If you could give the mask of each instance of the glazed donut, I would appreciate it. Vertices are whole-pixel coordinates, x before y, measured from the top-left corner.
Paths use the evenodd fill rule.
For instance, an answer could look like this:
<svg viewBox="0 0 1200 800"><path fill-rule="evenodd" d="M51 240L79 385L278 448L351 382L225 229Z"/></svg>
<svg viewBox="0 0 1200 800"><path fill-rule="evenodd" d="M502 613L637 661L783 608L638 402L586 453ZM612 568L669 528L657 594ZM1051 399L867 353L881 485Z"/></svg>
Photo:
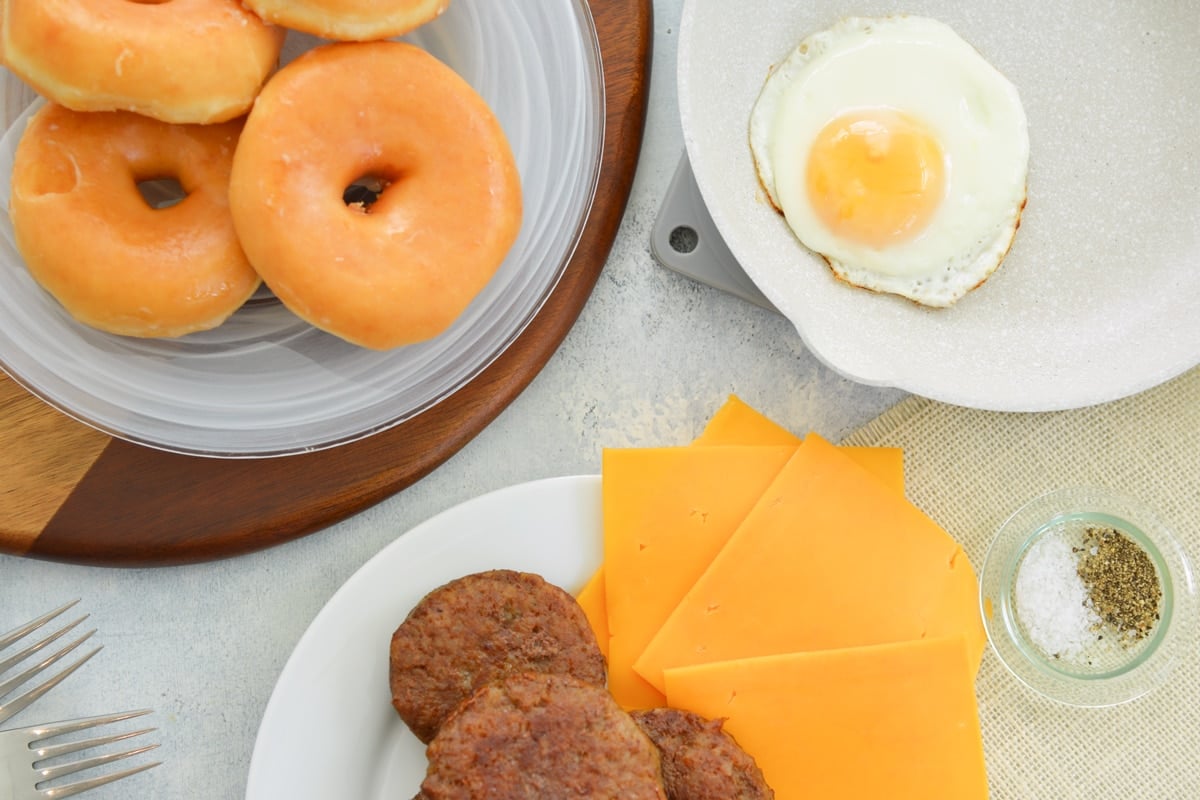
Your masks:
<svg viewBox="0 0 1200 800"><path fill-rule="evenodd" d="M451 325L493 276L518 234L522 213L519 175L504 132L484 100L455 72L419 48L395 41L328 44L312 49L285 66L269 80L248 117L234 159L229 195L235 226L249 260L278 298L301 319L352 343L374 349L386 349L435 337ZM346 203L344 192L365 178L384 186L373 204Z"/></svg>
<svg viewBox="0 0 1200 800"><path fill-rule="evenodd" d="M3 1L2 48L5 66L46 98L77 111L130 110L171 123L214 123L245 115L264 81L277 65L285 31L263 21L233 0L7 0Z"/></svg>
<svg viewBox="0 0 1200 800"><path fill-rule="evenodd" d="M242 119L214 125L174 125L128 112L77 112L48 103L32 116L15 150L9 206L16 246L32 276L77 320L106 332L141 337L171 337L218 326L248 299L261 282L238 245L227 201L228 177ZM187 196L171 207L153 209L138 190L139 181L175 178Z"/></svg>
<svg viewBox="0 0 1200 800"><path fill-rule="evenodd" d="M284 27L316 35L328 39L362 41L382 39L404 34L437 17L446 10L451 0L245 0L245 6L266 20Z"/></svg>

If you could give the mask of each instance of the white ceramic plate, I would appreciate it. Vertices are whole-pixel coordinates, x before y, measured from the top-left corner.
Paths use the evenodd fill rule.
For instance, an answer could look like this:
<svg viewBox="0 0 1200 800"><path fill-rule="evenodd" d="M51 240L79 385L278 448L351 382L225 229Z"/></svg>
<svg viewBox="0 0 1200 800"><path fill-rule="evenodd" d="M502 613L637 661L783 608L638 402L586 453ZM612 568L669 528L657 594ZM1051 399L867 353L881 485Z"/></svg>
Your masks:
<svg viewBox="0 0 1200 800"><path fill-rule="evenodd" d="M442 16L405 37L443 60L475 87L496 112L513 148L523 184L524 218L519 238L493 279L450 329L433 340L383 353L355 347L300 321L270 297L247 305L218 329L171 340L135 339L104 334L77 323L31 279L14 247L7 209L12 156L32 94L9 72L0 73L3 94L0 120L13 126L0 142L0 294L0 367L32 392L73 417L116 436L164 450L221 457L250 457L305 452L354 440L403 422L455 392L485 368L519 336L556 286L587 220L598 176L603 143L604 93L598 42L586 0L551 0L514 4L477 0L456 0ZM291 33L284 47L284 62L317 43L313 38Z"/></svg>
<svg viewBox="0 0 1200 800"><path fill-rule="evenodd" d="M250 764L246 800L323 800L336 797L388 800L414 797L425 774L424 748L393 711L388 680L388 652L392 633L423 595L455 577L489 569L507 568L533 572L575 593L602 562L600 476L575 476L534 481L486 494L444 512L409 531L374 556L338 590L306 630L284 668L266 708Z"/></svg>
<svg viewBox="0 0 1200 800"><path fill-rule="evenodd" d="M785 0L746 0L734 11L725 0L686 0L683 11L677 76L685 145L706 205L733 254L770 301L791 320L813 353L840 373L863 383L896 387L946 402L985 409L1028 411L1081 407L1128 395L1161 383L1200 362L1200 95L1196 58L1200 50L1200 5L1184 2L963 3L931 0L796 3ZM848 15L872 16L905 13L934 17L950 25L1017 85L1028 116L1031 142L1028 206L1010 255L990 281L948 310L924 309L894 296L876 295L838 283L821 260L802 248L758 187L747 142L748 116L769 69L806 36Z"/></svg>

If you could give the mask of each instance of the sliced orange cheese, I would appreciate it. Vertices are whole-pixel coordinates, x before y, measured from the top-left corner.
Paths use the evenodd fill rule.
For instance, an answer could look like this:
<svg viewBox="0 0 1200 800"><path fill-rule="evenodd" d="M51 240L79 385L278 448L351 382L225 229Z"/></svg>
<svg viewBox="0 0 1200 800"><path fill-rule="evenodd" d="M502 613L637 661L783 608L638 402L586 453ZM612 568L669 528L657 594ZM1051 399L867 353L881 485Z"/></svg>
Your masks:
<svg viewBox="0 0 1200 800"><path fill-rule="evenodd" d="M577 601L583 610L591 628L595 635L602 654L607 658L609 635L607 620L607 607L605 589L605 576L603 568L599 568L592 576L576 596Z"/></svg>
<svg viewBox="0 0 1200 800"><path fill-rule="evenodd" d="M692 444L701 446L738 444L745 445L798 445L801 439L768 418L735 395L730 395L709 421L705 428Z"/></svg>
<svg viewBox="0 0 1200 800"><path fill-rule="evenodd" d="M735 395L731 395L713 416L693 445L799 445L801 439L747 404ZM842 449L860 465L903 497L905 491L903 452L900 448L853 446L843 446Z"/></svg>
<svg viewBox="0 0 1200 800"><path fill-rule="evenodd" d="M692 444L708 446L739 445L799 445L800 439L747 404L735 395L730 395L710 420L701 434ZM604 569L602 564L576 597L584 608L597 638L602 639L602 650L607 651L608 626L603 605ZM895 449L881 448L888 453L881 460L896 459L892 464L881 467L890 476L897 467L900 472L900 490L903 491L903 469L902 458L897 458L901 451ZM871 448L859 448L865 451Z"/></svg>
<svg viewBox="0 0 1200 800"><path fill-rule="evenodd" d="M724 728L756 761L778 800L877 800L987 800L988 788L973 681L962 637L953 637L734 660L665 670L668 704L725 721Z"/></svg>
<svg viewBox="0 0 1200 800"><path fill-rule="evenodd" d="M608 689L624 708L649 708L663 705L663 695L634 672L632 665L672 610L726 542L796 450L795 445L608 449L603 453L602 494L608 645Z"/></svg>
<svg viewBox="0 0 1200 800"><path fill-rule="evenodd" d="M950 579L943 594L934 605L931 617L941 621L930 628L940 632L951 631L961 631L966 648L969 666L973 677L978 673L987 643L979 599L979 582L967 555L960 547L952 558Z"/></svg>
<svg viewBox="0 0 1200 800"><path fill-rule="evenodd" d="M801 440L733 395L724 403L692 446L760 445L770 447L797 446ZM686 592L687 582L700 574L708 561L699 566L685 551L666 565L660 565L664 582L658 584L654 607L666 609L650 617L644 617L636 625L638 630L660 625ZM903 452L897 448L847 447L844 452L901 496L904 492ZM609 626L606 593L607 578L605 568L601 565L577 596L605 655L609 656ZM661 693L632 672L623 653L619 656L615 682L618 700L628 707L647 707L662 698ZM694 484L678 473L663 477L665 484L663 491L679 493L696 486L708 487L711 480ZM654 513L655 496L651 493L642 493L646 507L626 509L623 513L628 517ZM634 575L634 585L648 581L657 582L660 575ZM643 647L649 640L649 636L639 645L632 644L643 636L637 635L625 639L628 647ZM700 456L721 475L727 467L712 464L715 458ZM711 499L697 494L692 505ZM673 574L676 569L685 571L689 574L682 578ZM611 477L611 465L606 465L606 475ZM618 585L614 591L623 592L626 588ZM668 593L667 586L678 587Z"/></svg>
<svg viewBox="0 0 1200 800"><path fill-rule="evenodd" d="M852 446L841 445L837 448L882 484L901 498L905 497L905 482L903 450L899 448Z"/></svg>
<svg viewBox="0 0 1200 800"><path fill-rule="evenodd" d="M815 434L810 433L717 556L676 607L635 662L635 671L662 692L664 669L769 654L838 648L956 635L966 638L970 663L977 666L986 640L976 604L961 603L961 588L975 583L962 547L925 514L870 475L843 452Z"/></svg>

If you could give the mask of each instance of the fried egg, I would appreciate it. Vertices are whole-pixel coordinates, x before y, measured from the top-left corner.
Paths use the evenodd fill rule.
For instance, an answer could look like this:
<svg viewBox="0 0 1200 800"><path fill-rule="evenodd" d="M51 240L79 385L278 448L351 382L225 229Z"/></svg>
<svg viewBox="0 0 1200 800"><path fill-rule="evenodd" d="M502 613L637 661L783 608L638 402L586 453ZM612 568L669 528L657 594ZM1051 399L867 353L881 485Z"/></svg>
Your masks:
<svg viewBox="0 0 1200 800"><path fill-rule="evenodd" d="M1026 117L1016 87L946 25L930 18L906 17L848 18L803 40L769 75L752 110L748 136L758 176L770 200L802 244L825 258L838 279L867 289L900 295L927 306L947 307L984 282L1000 264L1012 244L1025 202L1029 143Z"/></svg>

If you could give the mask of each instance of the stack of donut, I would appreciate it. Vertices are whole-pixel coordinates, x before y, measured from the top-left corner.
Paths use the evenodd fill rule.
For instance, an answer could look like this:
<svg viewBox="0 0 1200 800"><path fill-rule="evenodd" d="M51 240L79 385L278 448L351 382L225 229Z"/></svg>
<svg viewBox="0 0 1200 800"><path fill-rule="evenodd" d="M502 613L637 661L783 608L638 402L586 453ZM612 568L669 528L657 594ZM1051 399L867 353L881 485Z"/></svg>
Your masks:
<svg viewBox="0 0 1200 800"><path fill-rule="evenodd" d="M174 337L219 326L264 283L293 312L312 325L364 348L387 349L431 338L448 328L495 273L518 235L522 210L519 176L506 137L487 103L451 69L417 47L392 40L443 13L449 0L7 0L0 4L0 48L5 66L47 99L24 130L14 157L10 206L15 242L31 275L77 320L103 331L137 337ZM280 52L288 29L330 39L279 69ZM140 187L156 179L176 182L185 197L169 207L152 208ZM371 202L346 202L346 188L365 182L375 185Z"/></svg>

